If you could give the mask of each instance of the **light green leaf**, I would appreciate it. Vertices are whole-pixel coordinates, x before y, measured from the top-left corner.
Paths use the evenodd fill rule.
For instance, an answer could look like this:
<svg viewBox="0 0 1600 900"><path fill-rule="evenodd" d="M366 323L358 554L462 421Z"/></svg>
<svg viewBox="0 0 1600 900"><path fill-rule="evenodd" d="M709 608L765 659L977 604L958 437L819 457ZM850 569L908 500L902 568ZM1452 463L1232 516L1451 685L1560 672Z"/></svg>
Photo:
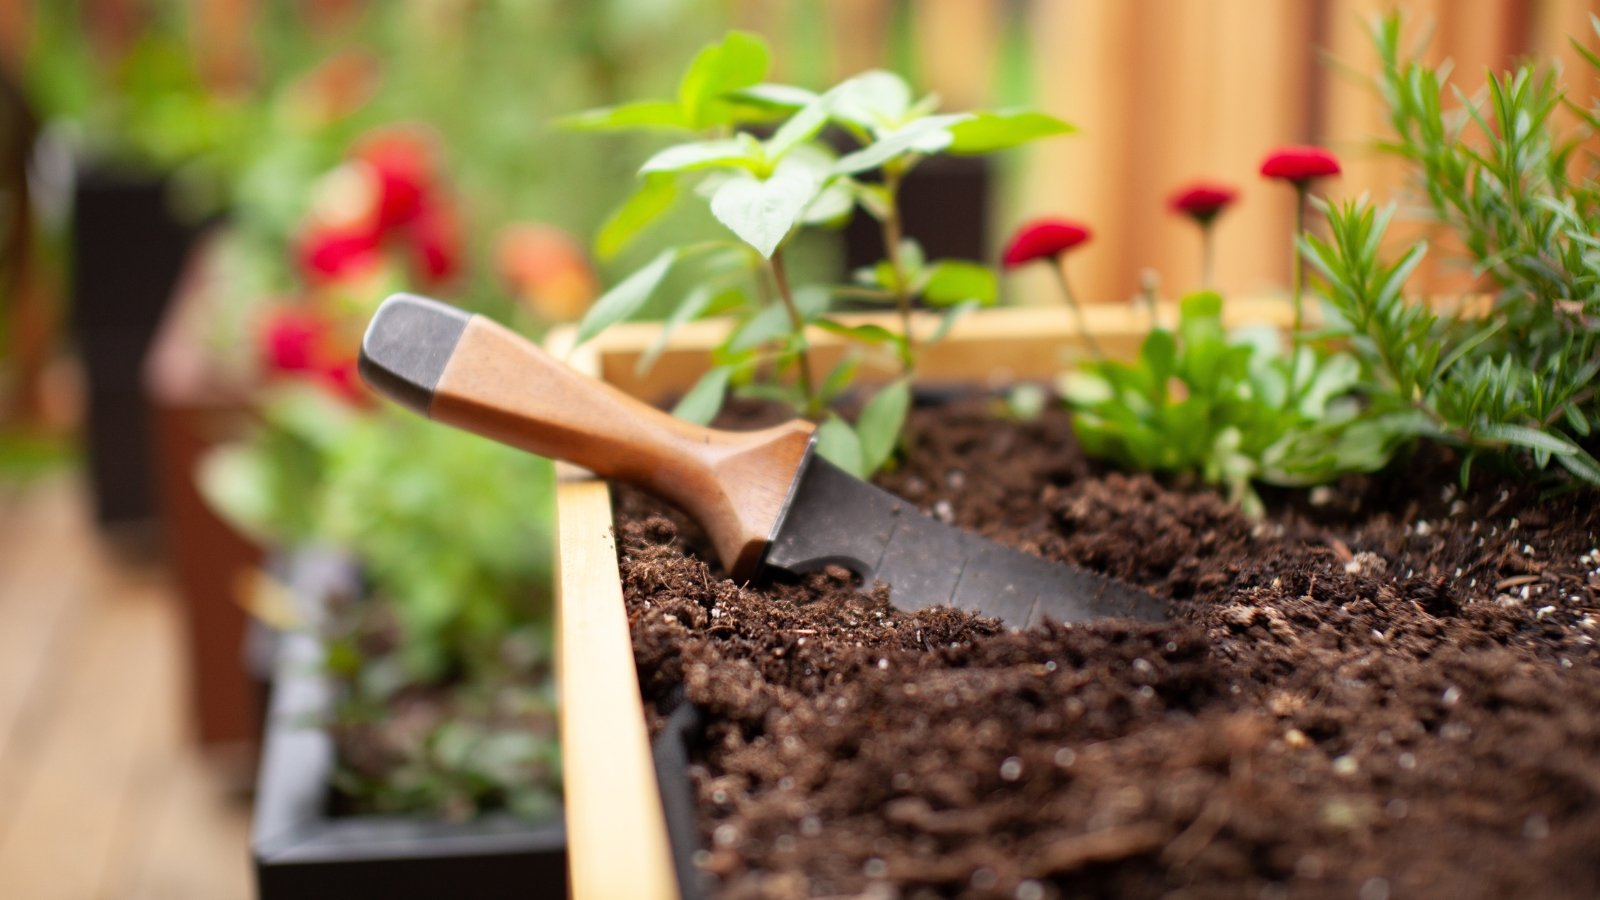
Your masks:
<svg viewBox="0 0 1600 900"><path fill-rule="evenodd" d="M755 86L765 77L770 61L770 54L764 41L754 34L738 31L729 31L721 42L702 49L694 58L679 85L678 98L684 119L690 128L699 129L725 123L727 105L721 101L725 95Z"/></svg>
<svg viewBox="0 0 1600 900"><path fill-rule="evenodd" d="M732 93L731 98L756 105L778 108L799 109L818 99L820 95L812 91L793 86L773 83L762 83Z"/></svg>
<svg viewBox="0 0 1600 900"><path fill-rule="evenodd" d="M893 73L881 70L872 70L856 76L841 84L831 92L838 98L833 113L838 118L874 132L890 130L903 122L911 102L911 91L904 79Z"/></svg>
<svg viewBox="0 0 1600 900"><path fill-rule="evenodd" d="M827 122L833 100L830 94L820 96L799 110L782 125L765 144L766 155L769 160L780 160L792 149L815 136Z"/></svg>
<svg viewBox="0 0 1600 900"><path fill-rule="evenodd" d="M746 176L731 179L719 188L711 199L711 209L716 218L748 244L769 259L799 220L807 207L817 195L821 184L807 173L792 169L777 172L765 181Z"/></svg>
<svg viewBox="0 0 1600 900"><path fill-rule="evenodd" d="M1012 148L1043 137L1072 133L1075 129L1067 123L1050 115L1034 111L1019 110L1015 111L980 112L973 117L950 127L952 139L947 151L956 155L979 155Z"/></svg>
<svg viewBox="0 0 1600 900"><path fill-rule="evenodd" d="M986 266L971 262L955 260L939 260L930 265L928 279L922 289L923 298L930 304L936 306L949 306L968 300L974 300L985 306L994 304L997 295L996 278L994 272Z"/></svg>
<svg viewBox="0 0 1600 900"><path fill-rule="evenodd" d="M659 357L673 333L684 324L695 319L712 306L714 299L723 299L729 294L739 295L738 289L729 289L720 293L714 292L709 285L700 285L689 292L680 303L675 306L656 334L650 346L637 362L635 372L642 375L651 368Z"/></svg>
<svg viewBox="0 0 1600 900"><path fill-rule="evenodd" d="M1476 428L1476 434L1480 437L1512 444L1535 450L1543 450L1562 456L1571 454L1577 449L1575 445L1559 435L1543 432L1533 428L1511 424L1490 423Z"/></svg>
<svg viewBox="0 0 1600 900"><path fill-rule="evenodd" d="M951 140L950 126L970 118L970 114L932 116L916 120L861 149L843 157L834 165L835 174L849 175L879 167L890 160L907 154L925 154L937 152L948 146Z"/></svg>
<svg viewBox="0 0 1600 900"><path fill-rule="evenodd" d="M700 425L707 425L721 408L732 371L731 366L717 366L707 371L673 409L673 415L688 422Z"/></svg>
<svg viewBox="0 0 1600 900"><path fill-rule="evenodd" d="M886 463L896 447L910 404L910 384L903 378L883 387L864 407L857 423L856 430L861 455L862 471L868 475L878 470Z"/></svg>
<svg viewBox="0 0 1600 900"><path fill-rule="evenodd" d="M631 317L646 303L678 258L678 248L670 248L662 252L651 261L602 295L588 311L580 324L577 340L579 344L586 342L611 325Z"/></svg>
<svg viewBox="0 0 1600 900"><path fill-rule="evenodd" d="M855 432L845 421L831 414L817 429L817 441L815 452L844 471L859 478L865 478L868 473L864 469L861 444Z"/></svg>
<svg viewBox="0 0 1600 900"><path fill-rule="evenodd" d="M979 307L980 303L975 300L968 300L957 304L946 311L942 317L935 331L924 341L923 346L935 345L945 338L956 323L962 318Z"/></svg>
<svg viewBox="0 0 1600 900"><path fill-rule="evenodd" d="M557 119L556 124L562 128L581 131L618 131L640 129L660 129L685 130L688 125L679 106L671 101L642 101L583 111Z"/></svg>
<svg viewBox="0 0 1600 900"><path fill-rule="evenodd" d="M669 173L659 173L647 177L622 206L613 213L601 227L596 238L596 253L601 260L610 260L628 246L635 238L667 212L677 200L679 188L676 178Z"/></svg>
<svg viewBox="0 0 1600 900"><path fill-rule="evenodd" d="M763 152L759 144L750 139L727 139L686 143L665 148L648 159L639 170L640 175L662 172L681 172L723 167L730 168L735 167L754 168L765 164Z"/></svg>
<svg viewBox="0 0 1600 900"><path fill-rule="evenodd" d="M850 354L841 359L833 368L824 379L818 390L823 403L827 403L844 391L853 380L860 366L860 360L856 354Z"/></svg>
<svg viewBox="0 0 1600 900"><path fill-rule="evenodd" d="M854 192L851 187L852 182L848 179L832 179L817 195L806 208L802 217L802 224L832 227L842 227L848 220L854 207Z"/></svg>

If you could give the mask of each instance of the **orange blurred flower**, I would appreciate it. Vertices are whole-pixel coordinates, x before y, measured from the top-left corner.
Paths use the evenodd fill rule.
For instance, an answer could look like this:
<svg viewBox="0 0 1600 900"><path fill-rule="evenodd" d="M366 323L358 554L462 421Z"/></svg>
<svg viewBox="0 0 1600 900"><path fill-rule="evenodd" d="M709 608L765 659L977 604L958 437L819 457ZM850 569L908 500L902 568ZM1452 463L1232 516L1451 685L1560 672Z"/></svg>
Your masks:
<svg viewBox="0 0 1600 900"><path fill-rule="evenodd" d="M531 311L547 321L571 321L580 317L600 292L599 280L582 247L571 235L553 225L523 222L507 225L498 235L494 250L495 271L512 293Z"/></svg>

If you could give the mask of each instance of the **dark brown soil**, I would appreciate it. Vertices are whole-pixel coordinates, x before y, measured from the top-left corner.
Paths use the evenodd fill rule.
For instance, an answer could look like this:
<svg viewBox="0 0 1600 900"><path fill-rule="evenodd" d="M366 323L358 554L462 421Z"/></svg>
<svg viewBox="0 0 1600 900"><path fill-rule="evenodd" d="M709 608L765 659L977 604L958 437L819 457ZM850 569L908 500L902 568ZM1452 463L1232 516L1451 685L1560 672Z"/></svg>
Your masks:
<svg viewBox="0 0 1600 900"><path fill-rule="evenodd" d="M842 572L777 587L734 585L692 554L698 531L677 515L632 492L620 494L622 570L644 696L657 702L680 680L711 722L694 774L706 850L700 861L728 897L850 895L1297 897L1571 897L1600 895L1600 553L1595 553L1600 517L1592 494L1544 500L1533 489L1491 487L1456 496L1452 468L1418 463L1387 479L1356 479L1331 491L1276 499L1266 521L1250 522L1212 494L1094 468L1080 456L1063 415L1026 426L996 421L982 402L917 414L912 460L882 483L937 515L1025 548L1108 572L1173 599L1171 623L1153 627L1110 622L1016 633L948 609L903 614L887 606L885 588L859 594Z"/></svg>

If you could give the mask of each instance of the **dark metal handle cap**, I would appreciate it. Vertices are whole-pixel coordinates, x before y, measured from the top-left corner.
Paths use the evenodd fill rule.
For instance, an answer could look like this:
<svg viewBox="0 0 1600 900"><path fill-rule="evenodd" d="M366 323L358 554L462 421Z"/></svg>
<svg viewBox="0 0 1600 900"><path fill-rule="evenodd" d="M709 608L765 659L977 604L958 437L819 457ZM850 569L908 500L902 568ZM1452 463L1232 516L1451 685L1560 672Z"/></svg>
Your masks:
<svg viewBox="0 0 1600 900"><path fill-rule="evenodd" d="M448 304L412 294L397 293L384 300L370 322L363 339L359 357L359 372L366 383L378 393L423 415L427 415L435 389L471 317L468 313Z"/></svg>

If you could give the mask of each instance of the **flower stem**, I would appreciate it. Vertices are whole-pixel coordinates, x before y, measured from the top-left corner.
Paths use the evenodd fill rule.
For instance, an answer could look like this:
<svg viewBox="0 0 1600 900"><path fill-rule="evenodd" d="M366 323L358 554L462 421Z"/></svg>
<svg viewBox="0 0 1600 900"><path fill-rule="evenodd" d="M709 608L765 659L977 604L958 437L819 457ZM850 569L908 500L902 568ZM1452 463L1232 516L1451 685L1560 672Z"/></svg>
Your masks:
<svg viewBox="0 0 1600 900"><path fill-rule="evenodd" d="M1292 409L1298 401L1298 351L1300 347L1303 322L1303 266L1298 243L1305 227L1305 211L1309 181L1295 182L1296 198L1294 230L1291 239L1291 270L1293 313L1290 353L1285 401L1285 409Z"/></svg>
<svg viewBox="0 0 1600 900"><path fill-rule="evenodd" d="M912 299L901 253L901 245L903 238L903 225L898 204L898 195L902 174L897 166L885 166L883 185L888 207L882 220L882 232L887 260L890 264L894 281L892 291L901 321L901 330L904 343L901 353L902 373L908 375L912 373L915 359L911 321Z"/></svg>
<svg viewBox="0 0 1600 900"><path fill-rule="evenodd" d="M1057 258L1050 267L1055 274L1066 302L1073 312L1079 331L1092 355L1098 359L1104 359L1104 354L1088 327L1087 321L1081 307L1072 291L1064 269L1064 260Z"/></svg>
<svg viewBox="0 0 1600 900"><path fill-rule="evenodd" d="M1212 224L1209 220L1202 224L1202 287L1206 290L1214 290L1214 259L1215 255L1214 236Z"/></svg>
<svg viewBox="0 0 1600 900"><path fill-rule="evenodd" d="M792 330L797 340L799 381L805 400L804 415L809 418L815 418L822 413L820 400L816 392L805 334L805 325L793 297L783 260L781 249L775 251L768 262L778 294L788 313Z"/></svg>

